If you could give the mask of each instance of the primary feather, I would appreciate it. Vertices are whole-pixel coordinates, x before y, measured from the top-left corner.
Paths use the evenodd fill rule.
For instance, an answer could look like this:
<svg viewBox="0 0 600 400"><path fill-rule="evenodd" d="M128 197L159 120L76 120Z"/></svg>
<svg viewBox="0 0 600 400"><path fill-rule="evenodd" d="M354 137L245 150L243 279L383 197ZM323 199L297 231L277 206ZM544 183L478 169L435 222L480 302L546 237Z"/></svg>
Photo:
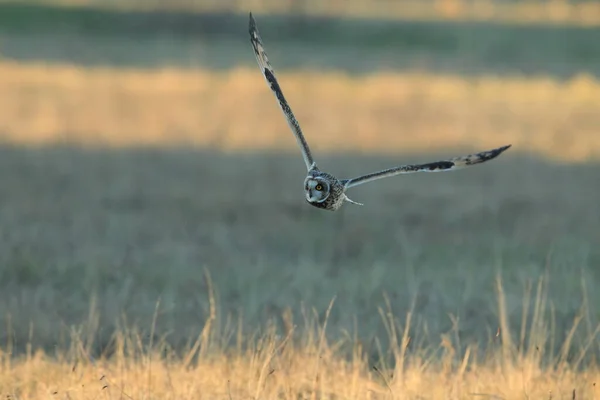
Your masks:
<svg viewBox="0 0 600 400"><path fill-rule="evenodd" d="M512 145L507 145L499 148L440 161L431 162L426 164L406 165L399 166L361 176L356 178L343 180L344 184L348 188L376 180L401 174L420 172L433 172L448 171L478 164L488 161L495 158L510 147Z"/></svg>
<svg viewBox="0 0 600 400"><path fill-rule="evenodd" d="M249 13L249 27L250 41L252 45L256 59L265 79L276 98L280 107L284 114L288 124L294 134L301 149L303 158L306 164L307 170L311 170L315 164L308 145L305 139L299 124L292 111L285 97L277 80L273 69L269 61L252 13Z"/></svg>

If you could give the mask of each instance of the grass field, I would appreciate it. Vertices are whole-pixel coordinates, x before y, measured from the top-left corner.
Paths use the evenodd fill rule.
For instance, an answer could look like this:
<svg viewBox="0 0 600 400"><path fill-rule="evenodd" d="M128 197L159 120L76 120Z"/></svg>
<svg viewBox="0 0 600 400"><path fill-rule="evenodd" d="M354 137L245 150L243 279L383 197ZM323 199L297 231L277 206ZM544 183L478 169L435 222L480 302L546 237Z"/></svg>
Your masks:
<svg viewBox="0 0 600 400"><path fill-rule="evenodd" d="M600 82L584 74L562 82L542 76L536 78L487 76L470 78L422 73L383 73L358 77L333 72L325 73L307 71L278 74L287 97L316 151L358 151L362 153L441 150L453 146L466 147L470 150L492 148L509 142L515 145L514 152L531 152L555 159L576 161L595 160L600 153L600 117L596 111L600 103ZM297 151L284 119L258 68L239 68L226 72L169 68L154 70L99 68L84 69L69 65L21 64L7 61L0 64L0 90L5 94L0 101L3 116L0 125L5 141L23 144L56 143L79 143L91 145L171 145L192 144L224 150L262 150L285 149Z"/></svg>
<svg viewBox="0 0 600 400"><path fill-rule="evenodd" d="M596 368L578 369L588 347L578 350L571 361L568 354L572 351L569 337L549 364L545 362L544 345L554 338L548 334L549 322L542 316L546 303L544 281L540 280L533 298L524 297L534 303L534 314L524 319L532 324L529 331L523 330L518 344L502 333L490 342L484 358L478 357L477 346L467 345L461 348L457 331L441 336L439 346L426 348L414 343L420 337L411 335L411 316L400 322L392 315L389 308L380 310L391 338L391 346L377 363L370 362L365 355L363 343L348 337L328 341L324 333L327 325L327 313L322 324L309 316L307 325L298 332L298 326L289 324L287 333L281 334L271 325L250 340L239 330L226 330L233 345L226 346L227 337L215 335L213 325L216 319L208 318L203 330L185 352L178 356L163 340L146 339L136 331L118 332L113 338L113 353L111 358L91 360L89 354L89 340L74 333L71 348L49 357L40 351L29 351L18 362L3 354L0 359L0 389L6 398L23 399L59 398L72 399L122 398L199 399L339 399L462 399L483 397L493 399L528 398L551 399L558 398L581 399L597 399L600 373ZM503 324L497 332L507 332L505 309L500 301L499 314ZM502 283L497 281L498 295L502 299ZM594 342L596 336L589 336L588 346ZM576 321L569 335L578 329ZM345 347L347 354L341 355L340 349Z"/></svg>
<svg viewBox="0 0 600 400"><path fill-rule="evenodd" d="M598 399L598 345L600 236L599 135L600 83L583 75L561 83L545 77L470 78L414 73L351 77L340 73L286 72L278 76L322 168L344 177L407 162L426 161L512 143L514 148L491 163L454 173L410 175L355 188L352 198L366 206L347 205L339 213L325 213L304 203L301 187L305 171L295 143L258 69L239 68L223 74L208 70L84 69L68 65L21 64L0 62L0 128L4 143L0 150L0 296L0 394L16 399L37 398L295 398L573 398Z"/></svg>
<svg viewBox="0 0 600 400"><path fill-rule="evenodd" d="M577 25L597 26L600 22L600 8L595 1L541 1L447 0L443 1L409 0L392 1L382 0L352 0L342 4L338 2L322 2L315 0L278 1L272 0L247 1L241 0L226 2L211 0L182 0L171 2L164 2L148 0L102 1L96 0L27 0L31 4L45 4L72 7L90 7L123 10L158 10L198 12L231 11L244 13L253 8L259 12L316 16L334 16L387 19L424 20L465 20L488 21L530 24L535 23L559 23Z"/></svg>
<svg viewBox="0 0 600 400"><path fill-rule="evenodd" d="M370 75L388 71L397 73L415 70L443 75L459 75L466 77L497 75L507 79L520 74L532 79L541 76L559 80L570 79L584 73L600 79L600 27L567 26L558 24L521 24L448 21L390 20L326 16L303 17L296 14L270 15L253 8L273 62L279 72L294 70L312 70L349 73L355 75ZM249 47L247 35L248 13L205 13L133 11L123 12L90 7L74 8L47 6L28 6L18 3L0 3L0 55L6 59L27 63L48 62L86 67L161 68L181 68L223 70L245 67L255 69L256 65Z"/></svg>

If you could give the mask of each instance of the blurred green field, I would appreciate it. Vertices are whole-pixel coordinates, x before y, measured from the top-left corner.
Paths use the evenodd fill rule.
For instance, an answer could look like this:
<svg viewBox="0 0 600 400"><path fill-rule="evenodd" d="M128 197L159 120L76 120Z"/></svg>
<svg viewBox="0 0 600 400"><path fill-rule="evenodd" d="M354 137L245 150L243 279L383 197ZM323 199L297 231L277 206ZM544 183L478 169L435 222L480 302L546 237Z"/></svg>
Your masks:
<svg viewBox="0 0 600 400"><path fill-rule="evenodd" d="M548 75L561 81L585 72L600 77L600 27L565 26L549 24L533 25L514 25L497 22L420 21L412 20L390 21L366 18L347 18L335 16L308 17L299 15L269 15L253 9L270 54L278 71L305 69L328 71L342 71L357 75L385 72L416 71L467 76L486 75L512 76L517 75L531 76ZM205 13L141 11L118 11L93 8L67 8L0 3L0 53L5 59L27 62L71 63L84 66L107 66L133 68L199 68L219 70L234 69L242 66L255 67L247 36L248 11L237 13Z"/></svg>
<svg viewBox="0 0 600 400"><path fill-rule="evenodd" d="M246 12L252 7L262 12L311 16L321 16L326 15L386 19L434 20L477 20L532 24L539 23L555 23L579 25L598 25L600 18L598 3L592 1L541 1L455 0L352 0L344 2L322 2L315 0L295 0L287 1L265 0L245 0L227 1L205 0L179 0L167 2L152 0L27 0L21 3L36 5L48 5L64 7L86 7L119 10L156 10L167 11L180 10L188 12ZM14 3L10 0L2 0L2 2Z"/></svg>
<svg viewBox="0 0 600 400"><path fill-rule="evenodd" d="M557 165L513 151L487 165L455 173L412 175L355 189L352 197L366 206L346 207L333 215L306 205L301 195L302 165L297 154L221 154L204 150L35 148L3 147L0 159L0 180L3 184L1 225L1 269L3 365L0 387L17 397L41 398L55 392L75 398L96 398L108 384L108 397L158 395L168 398L194 398L199 393L242 399L264 389L265 398L294 398L314 394L363 398L395 398L390 395L445 397L458 390L513 396L525 389L533 395L574 390L591 399L597 370L585 368L598 356L598 276L599 164ZM317 154L322 166L345 177L402 162L435 159L461 150L451 149L434 154L375 157ZM405 372L393 368L408 340L401 341L404 328L411 341L407 348ZM319 343L327 306L335 298L328 320L324 348ZM292 341L282 352L274 350L294 325ZM397 319L399 336L390 334L384 318ZM496 290L496 273L503 277L503 291ZM408 312L413 312L410 328L404 321ZM47 356L31 353L41 345ZM377 365L388 378L382 378L372 367ZM537 280L547 279L538 294ZM29 357L8 361L17 353ZM392 307L387 317L386 294ZM269 334L269 320L276 331Z"/></svg>

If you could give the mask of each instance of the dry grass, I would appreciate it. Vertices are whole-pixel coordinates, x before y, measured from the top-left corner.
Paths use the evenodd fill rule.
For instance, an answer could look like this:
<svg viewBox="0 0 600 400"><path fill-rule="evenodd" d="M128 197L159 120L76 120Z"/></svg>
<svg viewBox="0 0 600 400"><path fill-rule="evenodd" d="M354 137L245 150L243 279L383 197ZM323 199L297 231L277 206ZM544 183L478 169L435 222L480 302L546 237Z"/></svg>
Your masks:
<svg viewBox="0 0 600 400"><path fill-rule="evenodd" d="M546 318L547 290L545 279L540 279L536 290L525 293L524 319L531 327L522 331L520 337L511 337L502 283L498 278L498 333L491 338L486 349L470 344L461 344L458 328L441 336L439 345L433 348L423 347L413 326L410 312L400 321L389 306L379 310L387 329L390 345L375 362L366 352L361 342L347 336L330 341L325 334L331 302L322 324L309 313L302 327L298 327L287 312L287 332L281 333L271 324L259 335L246 335L238 328L215 329L216 312L214 308L197 338L184 352L175 352L166 341L147 337L136 330L120 330L112 337L110 354L96 359L90 356L91 336L74 332L70 348L50 356L41 351L28 350L26 355L16 360L7 352L0 353L0 390L7 399L63 398L68 399L125 398L196 399L200 398L223 399L464 399L481 397L495 399L530 398L545 399L562 398L596 400L600 395L596 383L600 381L600 372L595 364L580 370L588 350L596 345L600 324L589 335L584 346L578 349L572 346L572 336L568 335L557 355L547 355L549 341L553 339L551 321ZM575 332L581 319L589 310L584 309L571 328L570 334ZM159 317L161 305L157 304L153 325ZM527 314L528 302L533 303L533 314Z"/></svg>
<svg viewBox="0 0 600 400"><path fill-rule="evenodd" d="M600 155L600 117L597 111L600 101L600 83L585 74L561 83L550 78L492 77L467 78L416 73L406 74L386 73L361 77L352 77L338 73L299 72L280 74L281 84L311 143L316 150L381 152L438 150L454 144L484 149L512 142L519 151L531 151L562 160L585 160ZM222 73L203 70L123 70L107 68L83 69L67 65L31 65L5 62L0 64L0 88L2 92L0 128L8 141L18 143L43 143L70 142L120 145L189 143L229 150L295 148L295 143L276 104L258 69L238 69Z"/></svg>

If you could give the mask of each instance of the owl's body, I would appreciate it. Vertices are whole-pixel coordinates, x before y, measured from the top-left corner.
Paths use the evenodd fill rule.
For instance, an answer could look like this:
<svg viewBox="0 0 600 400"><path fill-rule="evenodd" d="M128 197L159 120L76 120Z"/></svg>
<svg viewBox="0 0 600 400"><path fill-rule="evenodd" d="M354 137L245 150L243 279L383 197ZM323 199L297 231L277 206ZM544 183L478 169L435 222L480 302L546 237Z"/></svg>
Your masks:
<svg viewBox="0 0 600 400"><path fill-rule="evenodd" d="M305 198L308 203L318 208L331 211L337 211L346 201L354 204L363 205L347 198L346 191L351 187L387 177L408 173L446 171L479 164L495 158L512 145L507 145L494 149L459 157L451 158L447 160L415 165L403 165L375 172L351 179L339 179L331 174L319 170L299 125L278 83L269 61L253 17L251 12L249 18L249 29L250 39L258 64L265 79L276 98L289 126L293 132L300 148L308 173L304 183Z"/></svg>

